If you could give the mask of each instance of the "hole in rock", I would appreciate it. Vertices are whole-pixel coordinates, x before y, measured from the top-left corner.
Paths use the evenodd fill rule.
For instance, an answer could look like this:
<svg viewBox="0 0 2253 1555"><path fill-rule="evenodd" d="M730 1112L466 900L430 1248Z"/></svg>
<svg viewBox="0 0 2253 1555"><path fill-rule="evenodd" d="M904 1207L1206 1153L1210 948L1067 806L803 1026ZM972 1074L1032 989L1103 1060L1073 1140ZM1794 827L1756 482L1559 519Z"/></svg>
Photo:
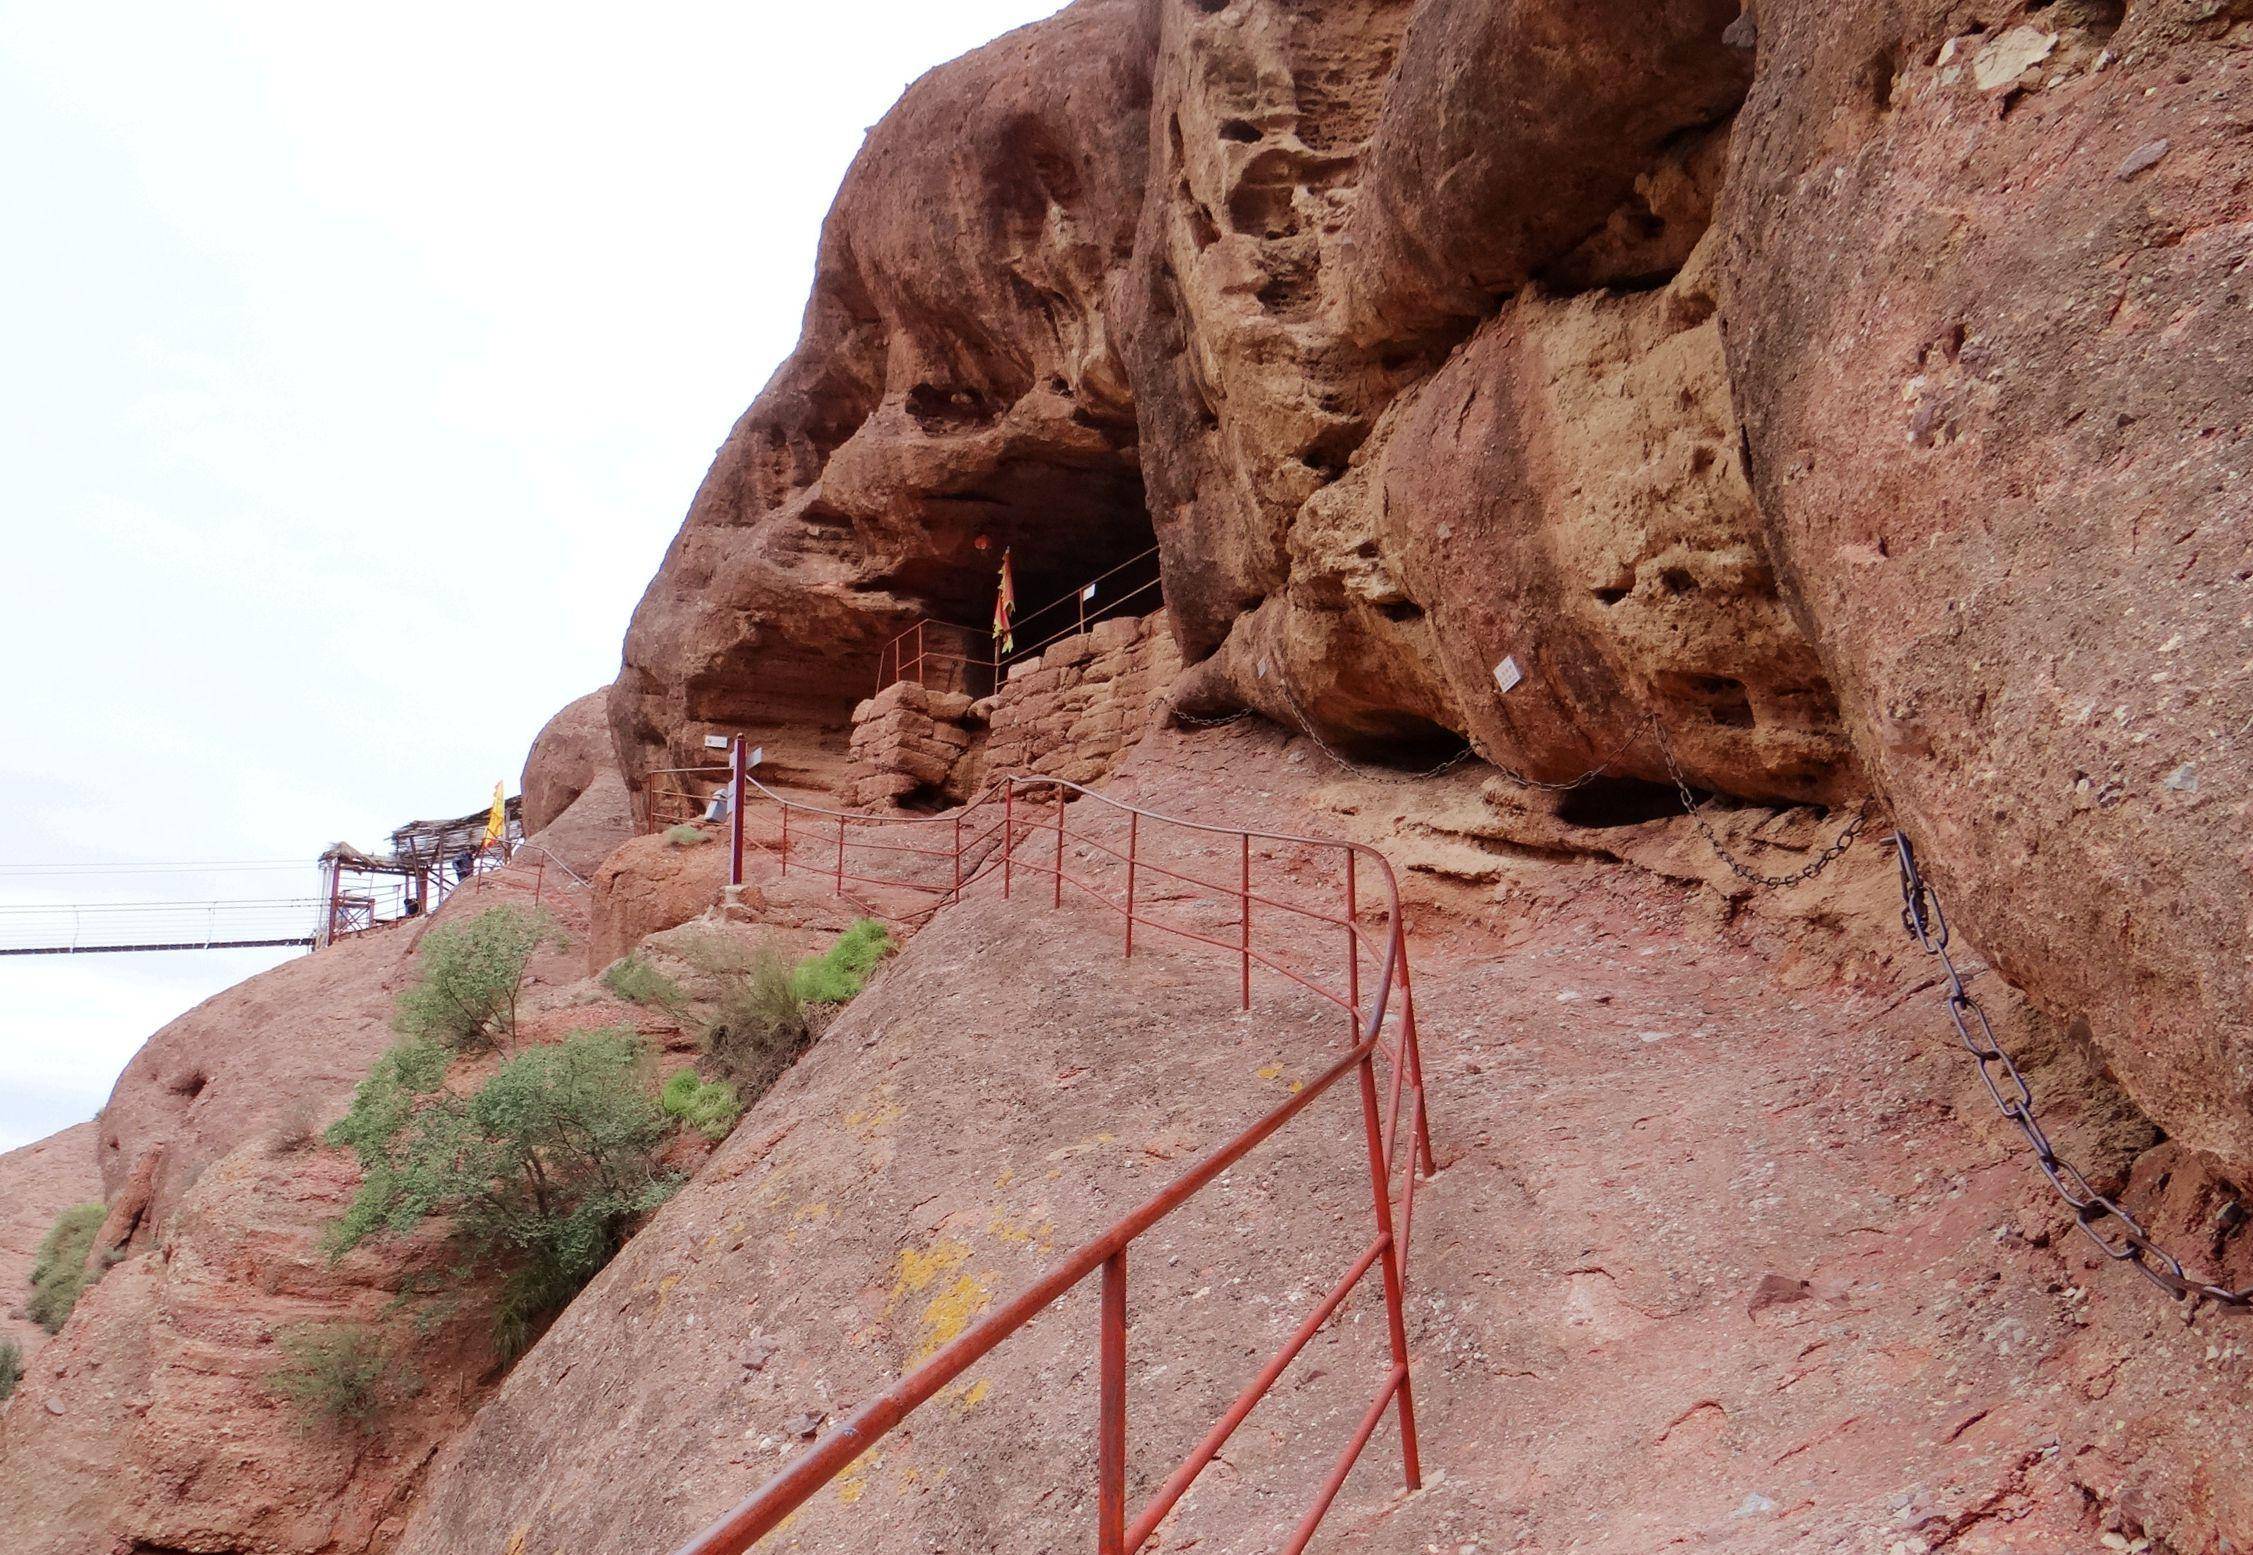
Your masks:
<svg viewBox="0 0 2253 1555"><path fill-rule="evenodd" d="M1697 704L1714 723L1733 728L1752 728L1756 721L1744 683L1731 677L1690 675L1677 678L1670 687L1685 699Z"/></svg>
<svg viewBox="0 0 2253 1555"><path fill-rule="evenodd" d="M1685 569L1680 567L1669 567L1662 570L1659 581L1666 592L1673 595L1680 595L1692 592L1697 588L1695 577Z"/></svg>
<svg viewBox="0 0 2253 1555"><path fill-rule="evenodd" d="M1558 806L1557 818L1564 823L1588 829L1612 829L1639 825L1683 813L1679 795L1673 787L1633 778L1599 777L1565 793Z"/></svg>
<svg viewBox="0 0 2253 1555"><path fill-rule="evenodd" d="M894 801L899 809L915 814L934 814L947 809L954 801L931 785L925 784L898 798Z"/></svg>
<svg viewBox="0 0 2253 1555"><path fill-rule="evenodd" d="M172 1093L191 1099L199 1095L207 1086L209 1077L198 1069L176 1077L170 1086Z"/></svg>
<svg viewBox="0 0 2253 1555"><path fill-rule="evenodd" d="M1384 602L1377 607L1380 614L1388 621L1403 624L1421 620L1426 613L1423 607L1411 600L1402 599Z"/></svg>
<svg viewBox="0 0 2253 1555"><path fill-rule="evenodd" d="M1190 8L1198 12L1209 15L1216 14L1226 9L1232 0L1189 0Z"/></svg>
<svg viewBox="0 0 2253 1555"><path fill-rule="evenodd" d="M1231 119L1224 122L1219 129L1220 138L1226 141L1243 144L1255 143L1264 137L1258 127L1244 119Z"/></svg>
<svg viewBox="0 0 2253 1555"><path fill-rule="evenodd" d="M1632 587L1623 586L1595 587L1591 592L1600 603L1608 607L1616 605L1629 596Z"/></svg>
<svg viewBox="0 0 2253 1555"><path fill-rule="evenodd" d="M1869 95L1873 107L1882 112L1891 109L1894 83L1899 67L1897 58L1891 47L1877 50L1863 65L1862 82Z"/></svg>
<svg viewBox="0 0 2253 1555"><path fill-rule="evenodd" d="M1469 748L1467 739L1454 731L1414 714L1393 710L1373 710L1363 713L1357 726L1324 736L1354 760L1369 766L1412 772L1422 772L1462 754Z"/></svg>
<svg viewBox="0 0 2253 1555"><path fill-rule="evenodd" d="M919 383L910 389L905 400L905 410L925 432L939 433L963 427L983 424L993 419L992 407L983 395L969 388L944 389L929 383Z"/></svg>

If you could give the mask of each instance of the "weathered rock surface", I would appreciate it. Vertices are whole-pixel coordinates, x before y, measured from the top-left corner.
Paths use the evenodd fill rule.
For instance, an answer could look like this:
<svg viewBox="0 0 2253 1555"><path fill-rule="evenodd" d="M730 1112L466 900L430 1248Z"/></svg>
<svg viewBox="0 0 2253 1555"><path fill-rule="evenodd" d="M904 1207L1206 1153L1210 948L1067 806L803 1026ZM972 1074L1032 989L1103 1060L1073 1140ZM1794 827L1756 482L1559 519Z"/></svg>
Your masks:
<svg viewBox="0 0 2253 1555"><path fill-rule="evenodd" d="M13 1340L29 1358L49 1339L46 1330L23 1315L30 1272L38 1246L63 1208L100 1199L101 1184L96 1162L96 1123L86 1122L0 1155L0 1340Z"/></svg>
<svg viewBox="0 0 2253 1555"><path fill-rule="evenodd" d="M1423 869L1408 875L1442 1171L1418 1199L1411 1316L1429 1492L1399 1500L1397 1438L1382 1430L1323 1536L1348 1549L1568 1548L1633 1555L1670 1544L1797 1555L1804 1550L2214 1548L2247 1532L2242 1346L2157 1316L2141 1286L2084 1245L2005 1130L1966 1129L1960 1107L1986 1104L1913 954L1903 952L1886 859L1853 854L1806 918L1720 920L1704 887L1506 846L1486 849L1487 881ZM1250 1021L1235 1017L1233 959L1151 934L1123 961L1112 916L1033 893L941 912L536 1349L435 1465L403 1550L665 1548L727 1507L838 1419L1335 1054L1335 1010L1262 973ZM1130 1256L1130 1487L1137 1502L1325 1288L1365 1222L1351 1106L1320 1103ZM1095 1308L1087 1289L987 1358L823 1491L773 1539L775 1548L1068 1549L1091 1519ZM1384 1365L1374 1292L1354 1301L1246 1425L1161 1537L1160 1549L1272 1551L1305 1507ZM1219 736L1157 736L1112 779L1135 802L1222 823L1252 807L1284 830L1351 830L1415 860L1433 792L1333 775L1303 743L1250 723ZM2140 1192L2177 1169L2058 1025L1991 992L1999 1030L2024 1056L2065 1149L2109 1181L2134 1161ZM2170 1236L2211 1215L2215 1199L2185 1178L2159 1213ZM1680 817L1643 823L1641 847L1698 847ZM1324 886L1263 857L1274 892ZM2236 1233L2220 1267L2244 1278L2253 1249ZM1449 805L1479 784L1462 775L1436 786Z"/></svg>
<svg viewBox="0 0 2253 1555"><path fill-rule="evenodd" d="M357 1186L350 1159L313 1143L393 1036L388 1026L397 992L415 975L412 953L425 924L409 922L342 941L226 990L155 1035L122 1074L96 1132L103 1191L111 1209L98 1245L122 1260L83 1296L62 1332L36 1355L0 1426L0 1520L11 1555L84 1555L85 1551L258 1550L264 1555L340 1555L389 1548L406 1498L435 1444L467 1418L495 1363L482 1304L451 1278L441 1282L466 1299L426 1308L421 1329L393 1305L415 1283L452 1266L443 1248L362 1250L332 1268L317 1246L320 1233ZM375 1445L314 1425L269 1391L291 1328L343 1322L388 1326L414 1357L415 1403ZM515 867L455 893L434 922L533 895L533 872ZM536 959L528 985L534 997L577 978L575 952L549 948ZM545 889L544 902L575 935L585 933L585 893Z"/></svg>
<svg viewBox="0 0 2253 1555"><path fill-rule="evenodd" d="M1003 520L1026 462L1110 472L1050 509L1088 539L1071 576L1088 576L1142 505L1162 545L1169 616L1188 667L1173 699L1192 715L1253 708L1361 758L1421 768L1461 749L1544 782L1606 769L1585 803L1629 821L1665 800L1673 758L1690 784L1735 799L1842 804L1875 790L1928 846L1965 922L2049 1012L2086 1021L2154 1118L2237 1169L2253 1168L2243 730L2253 716L2247 572L2243 155L2249 24L2242 5L2197 3L1838 7L1804 1L1490 6L1447 0L1202 0L1143 8L1088 2L933 76L886 122L836 206L803 347L732 438L640 616L613 717L636 750L679 749L708 725L821 705L791 749L834 749L851 695L808 644L873 664L873 642L912 611L981 619L992 570L973 533L1033 544ZM1058 161L1080 169L1037 243L1017 225L1022 182ZM1057 348L994 285L1033 262L1049 268ZM1036 412L1051 361L1083 414L1067 459ZM936 112L976 97L964 150L913 148ZM1003 157L978 116L1005 106L1028 139ZM991 498L974 521L939 492Z"/></svg>
<svg viewBox="0 0 2253 1555"><path fill-rule="evenodd" d="M0 1428L0 1522L19 1555L84 1555L88 1551L226 1550L335 1555L388 1548L407 1494L435 1445L468 1418L494 1360L474 1301L418 1328L389 1309L414 1280L444 1272L452 1256L438 1248L417 1257L364 1251L332 1269L316 1245L322 1226L345 1206L358 1182L349 1157L278 1140L253 1139L213 1163L178 1199L162 1230L85 1294L62 1333L36 1356ZM278 1341L294 1327L347 1322L390 1328L395 1346L411 1352L416 1395L377 1445L308 1421L269 1390L286 1357Z"/></svg>
<svg viewBox="0 0 2253 1555"><path fill-rule="evenodd" d="M2240 5L2062 4L2018 21L2015 8L1918 3L1882 8L1761 0L1759 75L1734 135L1723 317L1759 504L1790 594L1823 651L1860 754L1948 889L1948 905L2013 980L2059 1017L2085 1019L2122 1081L2168 1131L2242 1171L2253 1167L2253 832L2247 828L2253 698L2253 324L2247 145L2253 46Z"/></svg>
<svg viewBox="0 0 2253 1555"><path fill-rule="evenodd" d="M609 854L637 834L632 798L621 775L614 769L599 774L559 817L526 841L536 844L531 857L536 860L545 855L582 879L590 878Z"/></svg>
<svg viewBox="0 0 2253 1555"><path fill-rule="evenodd" d="M544 831L602 776L619 770L608 721L609 688L605 687L568 703L537 734L528 753L521 778L522 826L527 837Z"/></svg>
<svg viewBox="0 0 2253 1555"><path fill-rule="evenodd" d="M838 776L850 717L882 639L920 613L974 622L986 614L1001 549L1010 546L1027 606L1150 544L1135 453L1137 429L1116 352L1106 294L1127 253L1141 196L1149 62L1140 0L1084 0L923 77L875 129L846 179L826 226L802 343L731 432L630 628L610 715L627 771L698 760L704 732L749 730L784 779Z"/></svg>

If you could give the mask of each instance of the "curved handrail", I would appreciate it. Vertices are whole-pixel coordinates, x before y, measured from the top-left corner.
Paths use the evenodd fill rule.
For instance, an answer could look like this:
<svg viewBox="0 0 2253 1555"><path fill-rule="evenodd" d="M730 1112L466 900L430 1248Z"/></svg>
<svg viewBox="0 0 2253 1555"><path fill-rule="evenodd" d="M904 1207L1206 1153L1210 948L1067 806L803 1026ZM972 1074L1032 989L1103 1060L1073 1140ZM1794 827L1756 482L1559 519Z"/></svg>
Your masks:
<svg viewBox="0 0 2253 1555"><path fill-rule="evenodd" d="M1385 1381L1285 1550L1304 1550L1388 1408L1399 1408L1404 1472L1410 1490L1420 1484L1403 1303L1419 1159L1433 1170L1398 883L1387 858L1367 843L1191 821L1127 803L1069 780L1032 774L1002 774L957 812L930 816L896 816L834 809L787 798L750 776L738 757L734 770L738 819L753 791L782 810L782 867L789 868L789 817L793 812L836 823L838 884L866 879L844 868L851 824L950 827L952 850L857 844L953 860L952 887L877 881L940 891L932 912L993 871L991 854L965 877L962 818L999 800L1004 816L972 845L1000 837L1005 896L1017 833L1013 803L1019 792L1051 791L1056 823L1030 823L1056 837L1055 900L1067 882L1127 916L1127 955L1137 920L1242 955L1245 1000L1250 996L1251 903L1256 900L1348 928L1353 948L1345 1000L1264 956L1260 962L1352 1011L1355 1020L1353 1048L1320 1075L1113 1225L1076 1249L1027 1290L995 1310L823 1437L723 1518L681 1547L677 1555L740 1555L919 1406L1098 1268L1103 1272L1098 1537L1100 1555L1138 1551L1295 1358L1373 1268L1382 1272L1392 1364ZM1127 1246L1357 1069L1378 1232L1338 1283L1130 1521L1125 1508L1125 1291ZM1074 795L1130 817L1130 849L1143 819L1199 833L1240 839L1242 930L1238 946L1136 914L1133 899L1135 857L1130 850L1127 900L1123 905L1065 871L1067 803ZM1249 892L1252 840L1290 847L1340 850L1346 857L1347 916L1339 918ZM1373 1000L1361 1011L1360 948L1369 938L1359 926L1353 861L1365 856L1377 864L1389 920ZM1381 1120L1375 1064L1379 1052L1391 1059L1392 1096ZM1402 986L1399 1038L1388 1051L1384 1039L1395 980ZM1409 1167L1397 1224L1393 1215L1393 1177L1404 1153ZM1410 1149L1400 1150L1399 1129L1412 1118ZM1174 875L1228 895L1216 882Z"/></svg>

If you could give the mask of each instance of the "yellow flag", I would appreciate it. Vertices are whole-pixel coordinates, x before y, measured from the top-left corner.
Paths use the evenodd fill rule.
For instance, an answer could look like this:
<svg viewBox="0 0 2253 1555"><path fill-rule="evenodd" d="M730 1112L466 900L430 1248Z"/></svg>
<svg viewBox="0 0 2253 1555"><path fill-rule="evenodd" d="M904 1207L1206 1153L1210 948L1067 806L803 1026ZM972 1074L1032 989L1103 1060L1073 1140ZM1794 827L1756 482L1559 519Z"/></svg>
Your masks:
<svg viewBox="0 0 2253 1555"><path fill-rule="evenodd" d="M497 782L494 787L493 798L483 841L489 845L502 841L506 827L506 813L503 784Z"/></svg>

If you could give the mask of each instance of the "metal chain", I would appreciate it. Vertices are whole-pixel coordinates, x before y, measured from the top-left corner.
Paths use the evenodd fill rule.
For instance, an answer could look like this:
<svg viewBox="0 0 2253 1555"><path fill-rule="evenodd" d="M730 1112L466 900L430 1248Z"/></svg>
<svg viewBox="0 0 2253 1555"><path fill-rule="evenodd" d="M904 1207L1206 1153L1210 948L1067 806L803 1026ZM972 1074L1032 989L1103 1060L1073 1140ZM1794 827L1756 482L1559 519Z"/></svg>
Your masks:
<svg viewBox="0 0 2253 1555"><path fill-rule="evenodd" d="M1898 855L1904 927L1918 948L1938 959L1945 980L1944 1003L1960 1041L1978 1062L1980 1078L2001 1114L2021 1130L2040 1168L2062 1200L2072 1209L2078 1229L2112 1261L2129 1263L2150 1282L2177 1299L2208 1300L2236 1311L2253 1307L2253 1287L2233 1289L2188 1275L2179 1259L2152 1241L2134 1214L2095 1189L2073 1164L2059 1156L2035 1115L2033 1094L2019 1067L1999 1043L1984 1012L1968 990L1949 953L1950 929L1938 895L1920 872L1910 840L1897 828L1891 836Z"/></svg>
<svg viewBox="0 0 2253 1555"><path fill-rule="evenodd" d="M1782 887L1807 882L1823 872L1848 850L1868 819L1869 803L1865 800L1839 835L1808 863L1796 871L1777 875L1763 874L1736 857L1723 842L1693 794L1686 777L1655 715L1648 721L1684 809L1723 864L1742 880L1765 887Z"/></svg>

